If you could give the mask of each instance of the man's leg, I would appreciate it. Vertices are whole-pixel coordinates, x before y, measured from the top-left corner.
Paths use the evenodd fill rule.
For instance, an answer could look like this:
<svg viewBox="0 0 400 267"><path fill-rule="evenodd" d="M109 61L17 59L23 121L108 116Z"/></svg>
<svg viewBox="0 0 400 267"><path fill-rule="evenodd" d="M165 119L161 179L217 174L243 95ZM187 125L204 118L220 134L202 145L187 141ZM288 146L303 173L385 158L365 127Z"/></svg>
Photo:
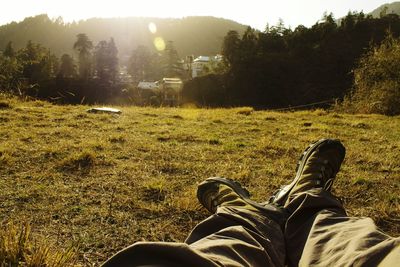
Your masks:
<svg viewBox="0 0 400 267"><path fill-rule="evenodd" d="M116 254L103 265L106 266L193 266L284 266L285 260L285 248L282 230L283 224L286 219L283 211L270 205L262 206L249 200L248 192L230 180L219 178L210 178L199 186L198 195L200 202L211 212L215 213L195 227L184 243L150 242L140 242L133 245Z"/></svg>
<svg viewBox="0 0 400 267"><path fill-rule="evenodd" d="M292 183L284 187L272 198L272 202L276 205L284 206L290 214L284 229L288 261L291 266L376 266L381 263L391 267L390 262L395 261L400 262L399 247L399 239L392 238L379 231L371 219L367 218L352 218L348 217L340 201L329 192L338 171L345 156L345 149L339 140L327 139L321 139L308 147L301 156L298 165L296 176Z"/></svg>
<svg viewBox="0 0 400 267"><path fill-rule="evenodd" d="M291 214L286 224L285 231L285 236L289 261L294 266L317 266L397 266L400 262L400 238L393 238L378 230L373 221L369 218L360 218L348 217L345 212L340 201L329 192L323 189L314 189L299 195L290 202L286 207Z"/></svg>

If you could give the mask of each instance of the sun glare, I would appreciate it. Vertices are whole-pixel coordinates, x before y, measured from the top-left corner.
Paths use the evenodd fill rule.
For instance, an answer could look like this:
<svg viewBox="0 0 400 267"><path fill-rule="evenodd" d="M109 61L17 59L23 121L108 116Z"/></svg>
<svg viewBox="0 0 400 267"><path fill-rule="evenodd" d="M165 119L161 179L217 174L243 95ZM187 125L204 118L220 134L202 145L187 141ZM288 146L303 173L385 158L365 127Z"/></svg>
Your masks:
<svg viewBox="0 0 400 267"><path fill-rule="evenodd" d="M154 34L157 32L157 27L155 23L151 22L150 24L149 22L148 28L151 33Z"/></svg>
<svg viewBox="0 0 400 267"><path fill-rule="evenodd" d="M155 41L153 42L155 47L158 51L162 51L165 50L166 45L164 39L161 37L157 37L153 40Z"/></svg>

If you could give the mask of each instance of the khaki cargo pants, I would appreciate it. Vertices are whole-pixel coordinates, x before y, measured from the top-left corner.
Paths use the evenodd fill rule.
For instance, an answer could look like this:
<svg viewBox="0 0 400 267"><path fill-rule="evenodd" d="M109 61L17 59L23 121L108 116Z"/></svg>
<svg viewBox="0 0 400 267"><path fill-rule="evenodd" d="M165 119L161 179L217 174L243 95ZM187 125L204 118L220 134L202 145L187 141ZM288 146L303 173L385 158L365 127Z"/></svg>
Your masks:
<svg viewBox="0 0 400 267"><path fill-rule="evenodd" d="M400 266L400 239L391 237L378 230L371 218L353 218L347 216L340 201L327 191L315 189L299 195L282 211L267 204L265 210L259 210L252 207L219 207L216 213L196 226L184 243L152 242L139 242L121 251L108 260L103 266L205 266L345 266Z"/></svg>

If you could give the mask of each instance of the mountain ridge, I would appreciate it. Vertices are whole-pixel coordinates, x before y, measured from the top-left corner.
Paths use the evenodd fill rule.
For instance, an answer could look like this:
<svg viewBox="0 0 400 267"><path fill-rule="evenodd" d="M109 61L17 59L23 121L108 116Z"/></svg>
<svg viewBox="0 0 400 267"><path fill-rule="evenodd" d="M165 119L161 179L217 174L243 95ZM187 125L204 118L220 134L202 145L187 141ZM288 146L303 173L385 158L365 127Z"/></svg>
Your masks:
<svg viewBox="0 0 400 267"><path fill-rule="evenodd" d="M385 13L388 14L395 14L400 15L400 1L395 1L397 2L387 3L382 5L378 7L371 12L369 14L376 18L380 17L382 10L383 12L386 7L386 9Z"/></svg>
<svg viewBox="0 0 400 267"><path fill-rule="evenodd" d="M187 55L211 55L219 53L224 37L229 30L235 30L242 34L248 26L226 19L207 16L190 16L179 19L173 18L138 17L110 18L92 18L76 22L66 23L60 18L54 19L50 19L46 13L32 17L28 17L20 22L13 22L0 26L0 50L2 50L10 40L17 50L25 46L28 40L39 43L48 48L54 53L59 56L65 53L74 54L72 47L76 39L76 35L80 33L86 33L95 46L101 40L107 40L110 38L114 38L119 51L120 60L125 61L129 57L131 52L139 45L144 45L152 49L156 52L154 48L153 42L156 37L161 37L166 42L172 40L181 58ZM157 33L151 33L149 29L149 23L154 23L157 27Z"/></svg>

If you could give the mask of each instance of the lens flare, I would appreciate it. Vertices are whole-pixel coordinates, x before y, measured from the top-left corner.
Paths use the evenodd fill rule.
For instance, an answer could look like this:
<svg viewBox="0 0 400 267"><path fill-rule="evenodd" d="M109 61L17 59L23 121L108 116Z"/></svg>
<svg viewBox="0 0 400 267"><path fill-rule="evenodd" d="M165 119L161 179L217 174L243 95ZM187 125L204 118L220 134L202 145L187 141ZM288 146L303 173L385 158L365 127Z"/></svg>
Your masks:
<svg viewBox="0 0 400 267"><path fill-rule="evenodd" d="M151 33L154 34L157 32L157 27L155 23L151 22L150 24L149 22L148 28Z"/></svg>
<svg viewBox="0 0 400 267"><path fill-rule="evenodd" d="M155 47L158 51L162 51L165 50L166 45L164 39L161 37L157 37L153 40L155 41L153 42Z"/></svg>

